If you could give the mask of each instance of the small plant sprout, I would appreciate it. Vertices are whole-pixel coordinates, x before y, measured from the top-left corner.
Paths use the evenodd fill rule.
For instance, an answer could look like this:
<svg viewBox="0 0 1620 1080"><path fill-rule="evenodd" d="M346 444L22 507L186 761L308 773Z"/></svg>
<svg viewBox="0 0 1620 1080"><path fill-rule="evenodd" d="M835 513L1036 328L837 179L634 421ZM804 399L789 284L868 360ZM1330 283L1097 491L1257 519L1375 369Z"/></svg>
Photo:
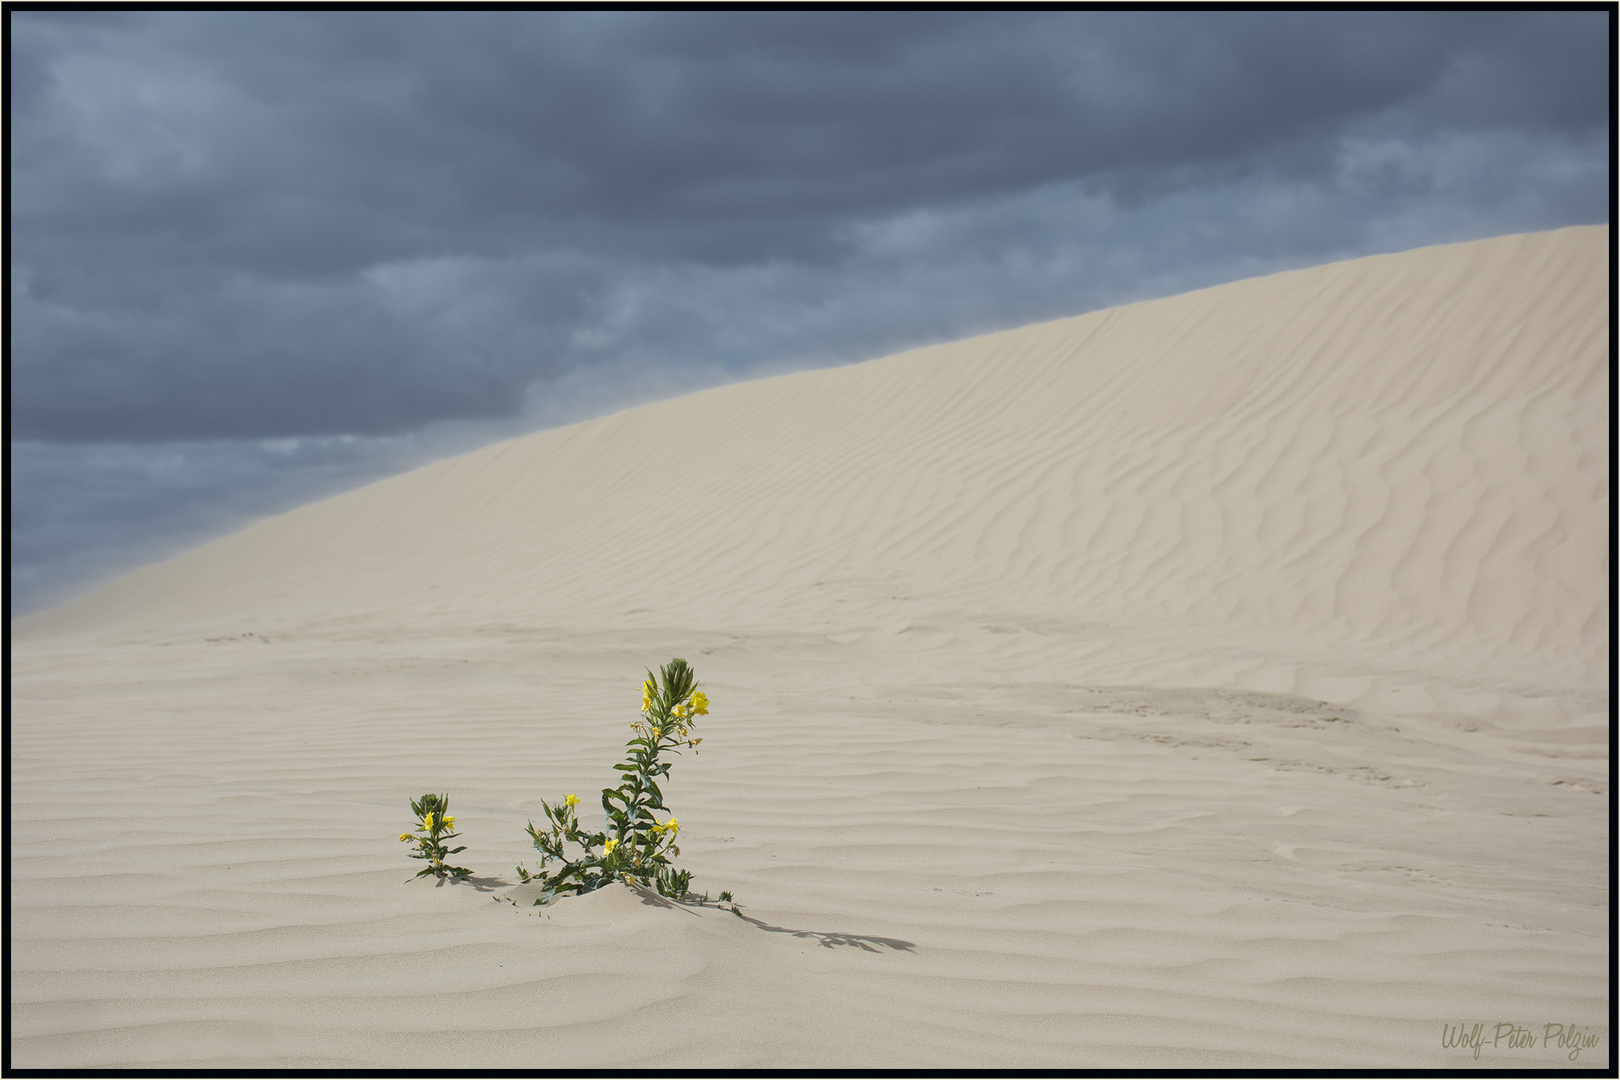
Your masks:
<svg viewBox="0 0 1620 1080"><path fill-rule="evenodd" d="M432 874L443 880L447 877L459 880L471 874L470 869L446 865L446 857L465 850L465 846L448 849L445 842L458 836L454 829L455 816L448 813L448 794L429 794L411 801L411 808L418 820L414 832L400 833L399 841L415 843L416 848L408 854L411 858L427 860L428 864L414 876L420 877Z"/></svg>
<svg viewBox="0 0 1620 1080"><path fill-rule="evenodd" d="M616 880L655 887L662 896L680 900L690 892L691 873L676 869L671 860L681 854L676 842L681 825L674 815L659 821L658 812L667 813L658 779L668 775L672 763L661 756L702 742L690 734L698 716L708 715L708 698L698 689L694 673L685 660L677 658L664 665L656 677L649 671L642 687L641 718L631 723L632 736L627 743L625 759L615 766L622 778L619 787L602 789L605 830L590 833L581 827L577 815L578 796L570 793L556 806L541 801L550 828L538 830L531 821L527 830L541 856L539 874L531 875L521 864L515 869L523 881L537 880L547 889L545 900L560 894L588 892ZM553 862L561 864L549 874L543 870ZM570 844L579 850L572 858L567 850Z"/></svg>

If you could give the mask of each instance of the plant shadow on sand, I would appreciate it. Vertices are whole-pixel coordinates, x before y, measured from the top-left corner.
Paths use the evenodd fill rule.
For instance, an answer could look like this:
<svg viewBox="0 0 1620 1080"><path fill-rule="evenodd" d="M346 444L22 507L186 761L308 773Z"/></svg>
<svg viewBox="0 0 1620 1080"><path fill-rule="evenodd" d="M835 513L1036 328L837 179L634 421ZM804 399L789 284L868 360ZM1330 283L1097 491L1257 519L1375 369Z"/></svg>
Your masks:
<svg viewBox="0 0 1620 1080"><path fill-rule="evenodd" d="M766 932L788 934L817 941L823 948L854 947L873 953L881 952L880 946L898 952L912 952L916 944L905 940L848 933L805 930L799 930L771 925L761 920L745 915L734 908L729 910L744 921ZM632 890L638 894L645 905L684 910L696 915L692 909L712 907L718 910L727 910L715 902L688 901L678 902L662 896L651 890L633 886Z"/></svg>
<svg viewBox="0 0 1620 1080"><path fill-rule="evenodd" d="M496 877L482 877L475 875L469 875L458 882L452 881L448 882L452 884L460 883L470 885L480 892L493 892L498 889L513 887L516 883ZM440 879L435 882L435 887L442 887L447 884L447 879Z"/></svg>

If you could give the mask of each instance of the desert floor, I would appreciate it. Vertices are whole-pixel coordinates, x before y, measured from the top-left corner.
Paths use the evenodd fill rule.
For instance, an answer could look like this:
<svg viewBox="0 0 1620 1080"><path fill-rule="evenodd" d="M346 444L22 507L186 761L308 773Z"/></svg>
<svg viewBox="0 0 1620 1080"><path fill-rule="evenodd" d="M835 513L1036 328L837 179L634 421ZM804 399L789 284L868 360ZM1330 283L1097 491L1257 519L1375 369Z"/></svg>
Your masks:
<svg viewBox="0 0 1620 1080"><path fill-rule="evenodd" d="M841 368L731 386L516 440L296 510L12 624L10 752L11 1066L85 1067L1605 1067L1610 1065L1608 230L1599 226L1426 249L1263 278ZM566 792L593 808L636 716L643 672L678 654L692 662L712 703L700 753L679 758L664 788L696 887L740 904L673 904L620 885L535 908L513 865L537 866L523 826ZM409 798L447 790L474 877L456 885L408 880Z"/></svg>

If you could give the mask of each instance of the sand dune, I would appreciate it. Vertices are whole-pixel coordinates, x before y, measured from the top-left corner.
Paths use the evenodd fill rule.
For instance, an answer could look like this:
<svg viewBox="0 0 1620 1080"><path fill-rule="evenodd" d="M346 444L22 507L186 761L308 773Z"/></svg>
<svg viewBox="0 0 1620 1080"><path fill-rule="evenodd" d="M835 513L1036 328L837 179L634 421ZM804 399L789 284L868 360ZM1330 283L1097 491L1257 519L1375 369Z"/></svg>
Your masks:
<svg viewBox="0 0 1620 1080"><path fill-rule="evenodd" d="M12 1064L16 1066L1438 1066L1474 1063L1473 1048L1445 1045L1447 1025L1486 1025L1479 1066L1552 1068L1609 1064L1608 228L1587 227L1415 251L1287 273L833 369L730 386L511 441L298 509L12 625ZM702 755L679 762L667 789L699 889L736 891L743 913L668 906L619 888L533 910L513 875L540 799L602 788L635 707L642 668L687 656L715 702ZM477 875L465 886L413 884L397 842L409 796L450 790ZM1550 1023L1598 1039L1578 1054L1543 1043ZM1499 1023L1532 1029L1536 1046L1490 1045Z"/></svg>

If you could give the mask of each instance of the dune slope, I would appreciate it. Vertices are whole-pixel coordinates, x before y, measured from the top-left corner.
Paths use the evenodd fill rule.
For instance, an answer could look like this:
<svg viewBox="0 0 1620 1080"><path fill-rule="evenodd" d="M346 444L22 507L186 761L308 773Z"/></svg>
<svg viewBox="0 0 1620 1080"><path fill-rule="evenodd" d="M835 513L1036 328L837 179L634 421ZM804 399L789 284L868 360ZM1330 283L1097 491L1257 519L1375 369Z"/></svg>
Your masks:
<svg viewBox="0 0 1620 1080"><path fill-rule="evenodd" d="M17 629L257 625L290 630L355 616L446 625L659 622L843 629L839 599L887 616L895 602L1045 619L1095 618L1268 629L1330 641L1380 640L1408 649L1447 649L1601 682L1608 615L1604 589L1607 458L1607 229L1587 228L1424 250L1257 279L841 368L735 385L500 444L283 515L19 625Z"/></svg>
<svg viewBox="0 0 1620 1080"><path fill-rule="evenodd" d="M1438 1066L1476 1061L1447 1025L1525 1024L1536 1047L1485 1047L1479 1065L1543 1068L1607 1064L1609 229L1586 227L1408 252L1281 274L832 369L726 387L489 447L279 516L12 625L13 1065L482 1066ZM688 657L716 703L701 756L680 762L668 789L698 888L736 891L743 914L663 905L621 890L530 910L511 870L540 800L607 784L644 666ZM396 843L408 796L449 789L479 873L468 886L414 884ZM1572 1060L1547 1024L1594 1040Z"/></svg>

